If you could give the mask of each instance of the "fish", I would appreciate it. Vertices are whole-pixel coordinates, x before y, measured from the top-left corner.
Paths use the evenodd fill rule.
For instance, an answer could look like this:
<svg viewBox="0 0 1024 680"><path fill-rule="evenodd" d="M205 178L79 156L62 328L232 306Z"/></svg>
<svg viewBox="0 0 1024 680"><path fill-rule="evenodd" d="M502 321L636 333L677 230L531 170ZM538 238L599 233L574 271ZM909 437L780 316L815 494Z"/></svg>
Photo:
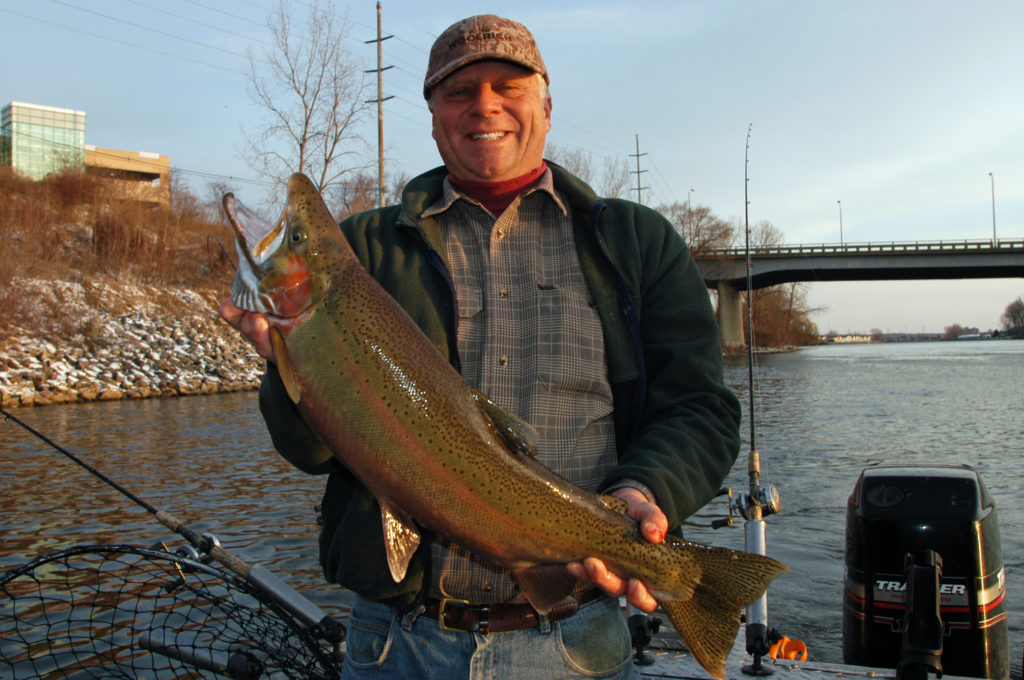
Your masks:
<svg viewBox="0 0 1024 680"><path fill-rule="evenodd" d="M697 660L714 678L725 678L725 662L738 634L742 608L756 600L786 567L772 558L691 542L669 534L661 544L645 540L621 499L591 493L555 474L534 457L536 434L530 425L467 384L399 304L372 277L357 258L314 184L299 172L288 179L288 202L280 219L272 225L244 207L232 194L224 195L223 206L236 235L239 262L230 297L239 308L267 315L275 361L290 399L333 454L368 488L378 502L385 539L386 560L393 580L402 581L425 527L510 570L525 598L543 615L568 597L576 583L564 565L592 556L602 559L618 575L642 580Z"/></svg>

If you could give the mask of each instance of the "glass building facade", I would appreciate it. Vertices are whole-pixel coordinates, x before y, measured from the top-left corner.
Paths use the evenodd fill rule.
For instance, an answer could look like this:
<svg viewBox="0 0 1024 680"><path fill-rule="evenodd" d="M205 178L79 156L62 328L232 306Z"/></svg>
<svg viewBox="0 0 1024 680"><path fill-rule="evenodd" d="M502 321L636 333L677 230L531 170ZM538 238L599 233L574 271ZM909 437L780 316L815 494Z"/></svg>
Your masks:
<svg viewBox="0 0 1024 680"><path fill-rule="evenodd" d="M17 102L12 102L0 111L0 164L8 166L33 179L40 179L51 173L69 166L83 166L85 157L86 113L82 111Z"/></svg>

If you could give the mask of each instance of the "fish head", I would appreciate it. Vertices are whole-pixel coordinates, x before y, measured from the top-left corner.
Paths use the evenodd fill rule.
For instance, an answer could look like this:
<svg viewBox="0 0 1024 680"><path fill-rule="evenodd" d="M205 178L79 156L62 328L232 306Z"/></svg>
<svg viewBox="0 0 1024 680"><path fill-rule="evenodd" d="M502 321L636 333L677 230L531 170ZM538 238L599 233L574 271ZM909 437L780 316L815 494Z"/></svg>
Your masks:
<svg viewBox="0 0 1024 680"><path fill-rule="evenodd" d="M341 262L352 259L343 256L351 250L317 189L305 175L296 172L288 181L288 202L280 218L273 225L247 208L230 193L223 197L223 207L236 236L236 247L239 263L232 286L231 299L239 308L280 317L292 318L303 314L324 298L331 284L331 269Z"/></svg>

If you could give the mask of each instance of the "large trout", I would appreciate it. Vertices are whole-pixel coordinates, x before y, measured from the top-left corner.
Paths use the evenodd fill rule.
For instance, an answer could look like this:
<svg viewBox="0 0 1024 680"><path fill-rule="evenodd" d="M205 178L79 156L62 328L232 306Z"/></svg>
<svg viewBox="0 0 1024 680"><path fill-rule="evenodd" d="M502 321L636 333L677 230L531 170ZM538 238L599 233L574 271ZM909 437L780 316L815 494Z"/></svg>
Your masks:
<svg viewBox="0 0 1024 680"><path fill-rule="evenodd" d="M288 204L280 220L271 226L248 211L229 194L223 204L235 231L240 261L231 296L240 308L268 314L276 363L291 400L332 452L365 484L379 502L390 572L400 582L420 540L419 527L427 527L510 569L526 598L542 614L569 595L575 582L563 565L595 555L622 576L640 578L662 607L696 659L715 677L724 679L726 658L738 633L741 609L758 598L785 566L769 558L687 542L669 535L660 545L647 542L617 500L589 493L556 475L533 457L533 428L468 385L403 310L362 267L314 186L303 174L290 177Z"/></svg>

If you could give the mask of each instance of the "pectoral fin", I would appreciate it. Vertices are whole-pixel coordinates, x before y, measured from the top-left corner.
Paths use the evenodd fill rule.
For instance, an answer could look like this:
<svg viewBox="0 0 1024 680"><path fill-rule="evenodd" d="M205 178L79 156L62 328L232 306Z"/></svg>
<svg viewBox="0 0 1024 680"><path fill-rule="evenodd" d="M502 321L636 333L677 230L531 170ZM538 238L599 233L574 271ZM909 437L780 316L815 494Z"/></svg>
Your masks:
<svg viewBox="0 0 1024 680"><path fill-rule="evenodd" d="M386 503L381 503L381 512L387 561L392 578L397 583L403 580L413 555L420 544L421 538L412 520L402 512Z"/></svg>
<svg viewBox="0 0 1024 680"><path fill-rule="evenodd" d="M288 395L295 404L299 403L301 395L301 390L292 365L288 355L284 339L279 329L270 327L270 338L274 353L275 362Z"/></svg>
<svg viewBox="0 0 1024 680"><path fill-rule="evenodd" d="M537 434L533 427L520 418L496 404L481 393L475 392L473 396L478 406L493 429L506 445L510 451L533 458L535 454L535 446L537 438Z"/></svg>
<svg viewBox="0 0 1024 680"><path fill-rule="evenodd" d="M568 571L564 564L549 564L514 570L513 575L521 590L533 607L539 612L546 615L554 606L561 602L572 593L577 581Z"/></svg>

